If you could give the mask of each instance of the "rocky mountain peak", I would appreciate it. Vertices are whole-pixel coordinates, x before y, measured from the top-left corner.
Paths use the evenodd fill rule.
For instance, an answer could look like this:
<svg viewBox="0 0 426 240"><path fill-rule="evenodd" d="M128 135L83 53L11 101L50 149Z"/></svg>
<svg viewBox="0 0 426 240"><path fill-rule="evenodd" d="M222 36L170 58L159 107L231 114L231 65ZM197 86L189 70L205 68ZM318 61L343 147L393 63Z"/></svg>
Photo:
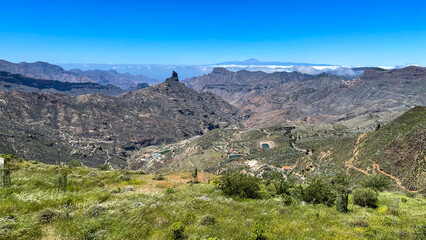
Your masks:
<svg viewBox="0 0 426 240"><path fill-rule="evenodd" d="M166 79L166 83L168 81L172 81L179 82L178 73L174 71L172 72L172 76Z"/></svg>
<svg viewBox="0 0 426 240"><path fill-rule="evenodd" d="M232 72L225 68L221 67L217 67L213 69L212 73L226 74L231 73L232 73Z"/></svg>

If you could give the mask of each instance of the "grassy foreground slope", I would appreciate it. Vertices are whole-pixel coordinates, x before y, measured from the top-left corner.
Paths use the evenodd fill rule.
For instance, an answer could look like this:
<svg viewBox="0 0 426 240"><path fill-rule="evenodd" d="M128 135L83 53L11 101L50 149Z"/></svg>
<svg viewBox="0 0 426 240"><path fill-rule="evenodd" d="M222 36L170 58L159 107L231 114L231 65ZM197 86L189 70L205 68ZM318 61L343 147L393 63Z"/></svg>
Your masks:
<svg viewBox="0 0 426 240"><path fill-rule="evenodd" d="M415 198L408 198L399 193L380 192L378 208L374 209L364 208L354 205L350 196L349 203L349 213L338 213L335 208L322 205L296 204L285 206L279 197L275 196L263 185L263 199L235 199L226 197L216 186L206 182L217 177L203 172L199 176L200 184L189 185L190 172L175 172L164 176L165 180L154 180L154 175L135 172L113 171L102 171L78 167L69 170L67 192L58 192L54 190L54 181L58 166L46 165L34 162L22 162L16 164L16 168L12 173L12 186L8 188L0 188L0 239L168 239L169 228L175 222L181 221L186 225L185 234L188 239L255 239L252 229L257 225L264 231L264 235L269 239L407 239L414 238L417 227L426 221L426 199L418 194ZM398 212L392 214L387 212L387 202L390 198L406 197L406 202L401 201ZM200 224L208 213L216 219L213 224ZM122 191L126 186L132 186L133 191Z"/></svg>

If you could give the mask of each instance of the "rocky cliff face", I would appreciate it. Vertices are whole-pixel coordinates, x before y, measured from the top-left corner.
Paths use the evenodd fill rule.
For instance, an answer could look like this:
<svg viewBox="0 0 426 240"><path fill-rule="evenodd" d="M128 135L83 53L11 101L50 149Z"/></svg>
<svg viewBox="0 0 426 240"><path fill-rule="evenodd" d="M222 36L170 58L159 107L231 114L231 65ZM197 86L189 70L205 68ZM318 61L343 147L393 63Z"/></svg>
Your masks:
<svg viewBox="0 0 426 240"><path fill-rule="evenodd" d="M108 162L117 167L123 167L127 156L133 151L148 145L167 143L201 134L212 129L237 124L241 119L238 110L219 97L210 93L200 93L186 87L178 81L176 73L162 84L132 92L128 92L115 97L95 94L72 96L47 93L0 92L0 152L17 154L27 159L34 159L51 163L59 160L80 159L88 166L96 166Z"/></svg>
<svg viewBox="0 0 426 240"><path fill-rule="evenodd" d="M59 66L40 61L32 63L28 63L24 62L15 64L4 60L0 60L0 71L5 71L14 74L19 74L26 77L39 79L54 80L63 82L80 83L92 82L106 85L111 84L119 87L123 89L126 89L137 86L137 82L141 82L144 80L148 80L143 76L136 76L128 74L121 74L113 70L107 71L98 70L82 71L78 69L75 69L68 71Z"/></svg>
<svg viewBox="0 0 426 240"><path fill-rule="evenodd" d="M257 125L274 124L283 120L305 119L312 121L336 122L342 119L350 119L362 115L381 112L405 111L415 105L426 105L426 99L426 69L418 67L407 67L407 68L388 71L377 69L368 69L363 77L348 81L346 79L328 74L311 75L296 73L278 72L270 74L259 72L251 72L245 71L231 72L225 69L215 69L212 73L195 78L188 79L184 81L188 86L200 91L210 91L222 97L232 104L244 110L252 112L250 119L245 122L249 125Z"/></svg>

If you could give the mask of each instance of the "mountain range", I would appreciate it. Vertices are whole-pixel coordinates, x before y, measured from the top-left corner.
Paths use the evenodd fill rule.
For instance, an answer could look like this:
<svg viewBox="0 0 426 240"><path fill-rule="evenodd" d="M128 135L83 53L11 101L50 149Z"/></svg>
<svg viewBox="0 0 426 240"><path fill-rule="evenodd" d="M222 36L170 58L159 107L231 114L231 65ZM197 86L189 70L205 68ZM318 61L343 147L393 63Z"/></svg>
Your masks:
<svg viewBox="0 0 426 240"><path fill-rule="evenodd" d="M192 65L156 64L59 64L63 67L70 70L74 68L85 70L101 69L107 71L112 69L121 73L142 74L153 79L164 79L170 70L178 71L182 79L190 78L202 75L211 72L214 68L221 67L225 68L231 71L247 70L248 71L261 71L269 73L280 71L290 72L295 71L308 74L319 74L324 72L344 77L350 79L361 76L366 69L370 67L356 67L342 66L330 64L320 64L306 63L288 62L266 61L260 61L256 59L250 59L242 61L231 61L209 64ZM153 80L153 83L158 83L158 80Z"/></svg>
<svg viewBox="0 0 426 240"><path fill-rule="evenodd" d="M87 82L80 83L62 82L53 80L33 79L35 78L24 77L19 74L12 74L8 72L0 71L0 91L3 92L17 91L24 92L52 93L59 93L74 96L78 95L91 94L101 94L114 96L126 92L120 88L110 84L106 85L102 85L97 83ZM138 84L134 90L140 89L149 86L142 84Z"/></svg>
<svg viewBox="0 0 426 240"><path fill-rule="evenodd" d="M327 73L315 74L281 71L272 73L242 70L234 72L222 67L216 67L209 73L179 82L176 71L162 83L150 87L145 83L136 84L137 77L130 74L122 74L112 70L65 70L58 66L40 62L32 64L2 64L3 68L20 74L0 71L0 152L16 154L27 159L34 159L49 163L62 162L72 159L81 160L86 166L98 166L107 163L114 168L125 168L154 170L163 169L181 169L197 166L219 172L222 167L216 164L224 162L223 166L236 165L222 154L227 148L236 149L244 148L253 151L248 155L270 164L305 164L302 170L316 164L301 159L308 151L333 141L354 142L353 135L377 128L382 124L390 121L417 105L426 106L426 68L412 66L400 69L388 70L380 68L367 68L355 69L363 72L363 76L352 79ZM284 152L271 152L272 155L265 155L257 150L260 142L283 144ZM107 83L119 84L128 81L135 83L126 90ZM405 186L418 186L418 180L409 180ZM162 157L147 158L146 154L161 154ZM416 143L413 157L422 147ZM403 173L385 170L401 178ZM298 148L293 144L294 136L298 136ZM410 154L410 166L417 163ZM413 136L424 136L417 129ZM198 143L190 147L186 147L190 142ZM48 80L59 77L62 81ZM255 59L245 63L257 63ZM417 111L418 116L425 111ZM279 162L285 158L287 163ZM345 153L338 153L346 157Z"/></svg>
<svg viewBox="0 0 426 240"><path fill-rule="evenodd" d="M64 70L62 67L45 62L40 61L32 63L20 62L22 63L12 63L4 60L0 60L0 70L14 74L19 74L26 77L38 79L53 80L64 82L81 83L89 82L103 84L111 84L119 87L125 90L134 87L139 83L144 82L151 82L152 80L147 77L140 75L133 75L126 73L121 74L113 70L106 71L98 70L84 71L77 69L73 69L69 71Z"/></svg>
<svg viewBox="0 0 426 240"><path fill-rule="evenodd" d="M340 120L354 118L362 115L381 112L405 111L416 105L424 106L426 102L426 68L410 66L405 68L392 70L374 69L367 70L362 77L351 80L325 73L317 75L312 75L295 72L277 72L273 73L241 71L233 72L223 68L216 68L209 74L184 80L186 85L199 91L210 92L217 94L238 108L252 113L246 124L251 125L273 125L285 120L306 119L307 121L336 122Z"/></svg>
<svg viewBox="0 0 426 240"><path fill-rule="evenodd" d="M177 72L161 84L135 91L127 92L118 96L111 96L96 94L73 96L52 93L0 92L0 152L16 154L27 159L39 160L47 163L66 162L72 159L80 160L88 166L96 166L107 163L115 167L123 167L126 163L126 157L133 151L145 146L162 144L202 134L215 128L221 128L234 124L238 125L242 118L237 109L216 95L209 93L200 93L183 85L178 79Z"/></svg>

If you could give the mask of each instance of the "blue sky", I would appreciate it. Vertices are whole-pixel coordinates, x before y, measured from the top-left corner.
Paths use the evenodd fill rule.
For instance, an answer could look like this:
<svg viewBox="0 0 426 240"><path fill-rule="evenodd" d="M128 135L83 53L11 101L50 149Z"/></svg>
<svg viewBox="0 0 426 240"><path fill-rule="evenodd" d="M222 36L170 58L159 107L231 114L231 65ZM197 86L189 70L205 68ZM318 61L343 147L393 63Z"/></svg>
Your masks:
<svg viewBox="0 0 426 240"><path fill-rule="evenodd" d="M62 1L10 1L1 0L0 29L0 58L15 62L40 60L56 63L117 63L200 64L255 58L264 61L284 61L322 63L357 66L382 66L412 64L426 65L426 1L266 1L126 1L89 1L72 0Z"/></svg>

